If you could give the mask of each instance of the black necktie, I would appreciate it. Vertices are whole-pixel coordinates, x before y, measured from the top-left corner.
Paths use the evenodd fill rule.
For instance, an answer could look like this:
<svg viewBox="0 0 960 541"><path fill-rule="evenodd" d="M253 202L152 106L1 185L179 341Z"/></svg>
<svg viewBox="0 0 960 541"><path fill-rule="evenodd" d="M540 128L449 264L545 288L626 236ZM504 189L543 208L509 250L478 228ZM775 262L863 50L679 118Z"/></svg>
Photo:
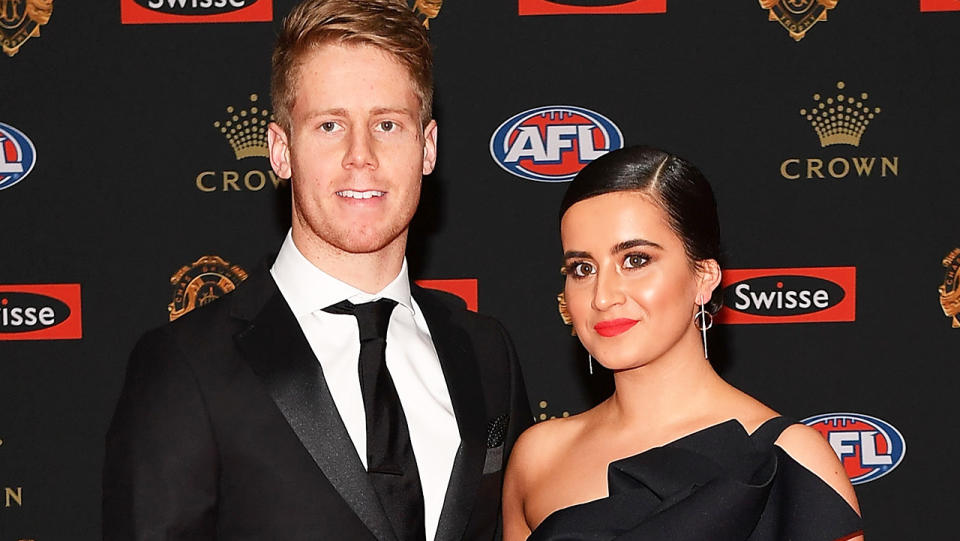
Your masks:
<svg viewBox="0 0 960 541"><path fill-rule="evenodd" d="M360 334L359 377L365 412L367 439L367 473L399 541L424 541L425 535L423 498L419 475L402 406L385 361L387 327L396 301L384 298L376 301L355 305L347 300L323 309L328 312L338 314L350 314L356 317Z"/></svg>

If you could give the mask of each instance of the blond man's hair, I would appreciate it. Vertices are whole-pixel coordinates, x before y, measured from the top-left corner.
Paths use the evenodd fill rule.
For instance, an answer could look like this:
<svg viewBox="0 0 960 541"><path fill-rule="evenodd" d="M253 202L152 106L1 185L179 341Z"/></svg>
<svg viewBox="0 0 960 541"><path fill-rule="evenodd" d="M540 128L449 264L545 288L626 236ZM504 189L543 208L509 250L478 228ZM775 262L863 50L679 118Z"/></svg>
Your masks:
<svg viewBox="0 0 960 541"><path fill-rule="evenodd" d="M284 131L290 134L291 114L295 101L301 66L306 53L328 43L347 45L372 45L391 55L409 71L420 105L420 122L424 127L432 117L433 80L432 75L432 53L425 28L404 0L305 0L295 7L284 20L272 57L271 92L275 119Z"/></svg>

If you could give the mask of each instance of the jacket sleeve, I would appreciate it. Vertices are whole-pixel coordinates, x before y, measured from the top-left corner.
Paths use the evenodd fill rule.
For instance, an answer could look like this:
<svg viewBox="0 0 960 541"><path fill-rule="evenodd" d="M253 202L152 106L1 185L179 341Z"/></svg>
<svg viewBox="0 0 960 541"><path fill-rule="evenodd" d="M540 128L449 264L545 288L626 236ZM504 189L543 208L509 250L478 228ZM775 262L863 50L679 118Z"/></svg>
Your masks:
<svg viewBox="0 0 960 541"><path fill-rule="evenodd" d="M196 378L170 333L162 329L147 334L138 343L130 357L123 389L107 434L103 481L103 540L199 540L215 538L218 466L216 445L202 394Z"/></svg>

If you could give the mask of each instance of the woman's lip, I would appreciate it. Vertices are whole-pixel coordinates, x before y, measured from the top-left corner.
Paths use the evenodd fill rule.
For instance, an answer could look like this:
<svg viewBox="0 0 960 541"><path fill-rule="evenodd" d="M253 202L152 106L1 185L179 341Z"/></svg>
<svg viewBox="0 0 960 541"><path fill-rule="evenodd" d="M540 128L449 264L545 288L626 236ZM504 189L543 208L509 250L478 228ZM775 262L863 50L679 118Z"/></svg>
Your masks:
<svg viewBox="0 0 960 541"><path fill-rule="evenodd" d="M595 331L602 336L607 337L612 337L624 333L635 325L639 320L624 318L617 318L619 319L608 320L597 323L594 327Z"/></svg>

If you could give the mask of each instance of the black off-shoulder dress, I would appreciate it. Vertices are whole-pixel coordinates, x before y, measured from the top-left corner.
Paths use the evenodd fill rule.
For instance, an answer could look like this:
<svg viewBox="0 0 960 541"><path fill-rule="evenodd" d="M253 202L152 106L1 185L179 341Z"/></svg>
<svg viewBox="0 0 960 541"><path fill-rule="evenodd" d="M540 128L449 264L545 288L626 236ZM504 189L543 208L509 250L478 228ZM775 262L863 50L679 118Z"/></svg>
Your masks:
<svg viewBox="0 0 960 541"><path fill-rule="evenodd" d="M850 538L862 532L861 519L836 491L773 444L781 433L794 422L783 417L777 417L766 422L751 435L735 419L709 427L657 448L611 463L608 468L608 497L558 510L547 517L529 537L528 541L830 541Z"/></svg>

